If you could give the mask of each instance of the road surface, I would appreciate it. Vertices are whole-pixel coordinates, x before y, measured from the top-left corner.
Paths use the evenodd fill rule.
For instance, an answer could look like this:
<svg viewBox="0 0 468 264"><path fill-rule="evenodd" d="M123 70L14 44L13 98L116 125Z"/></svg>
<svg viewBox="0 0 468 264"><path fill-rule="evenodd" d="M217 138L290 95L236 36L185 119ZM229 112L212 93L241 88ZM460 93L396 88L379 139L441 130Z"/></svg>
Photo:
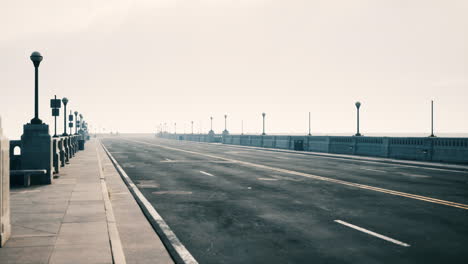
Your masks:
<svg viewBox="0 0 468 264"><path fill-rule="evenodd" d="M148 136L134 137L116 136L101 139L104 144L129 176L199 263L416 263L468 263L468 173L457 171L363 161L260 150L224 145L162 139Z"/></svg>

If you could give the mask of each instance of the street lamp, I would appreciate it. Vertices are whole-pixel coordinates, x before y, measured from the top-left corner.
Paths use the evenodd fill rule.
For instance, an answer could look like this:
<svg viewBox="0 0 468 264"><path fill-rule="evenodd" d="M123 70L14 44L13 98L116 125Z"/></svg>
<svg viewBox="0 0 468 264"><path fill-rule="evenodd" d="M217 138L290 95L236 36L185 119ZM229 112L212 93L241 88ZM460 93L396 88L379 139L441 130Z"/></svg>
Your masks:
<svg viewBox="0 0 468 264"><path fill-rule="evenodd" d="M225 128L224 133L228 133L227 128L227 114L224 115L225 121Z"/></svg>
<svg viewBox="0 0 468 264"><path fill-rule="evenodd" d="M433 100L431 100L431 133L430 137L435 137L434 132L434 113Z"/></svg>
<svg viewBox="0 0 468 264"><path fill-rule="evenodd" d="M75 136L77 133L78 121L79 123L77 116L78 118L78 112L76 111L74 112L75 118Z"/></svg>
<svg viewBox="0 0 468 264"><path fill-rule="evenodd" d="M174 134L176 134L176 123L174 123Z"/></svg>
<svg viewBox="0 0 468 264"><path fill-rule="evenodd" d="M243 120L241 120L241 135L245 134L243 132Z"/></svg>
<svg viewBox="0 0 468 264"><path fill-rule="evenodd" d="M191 131L193 135L193 127L194 121L191 121Z"/></svg>
<svg viewBox="0 0 468 264"><path fill-rule="evenodd" d="M359 133L360 129L359 130L360 126L360 119L359 112L361 104L359 101L355 103L355 104L357 111L357 134L356 132L355 136L361 136L360 131Z"/></svg>
<svg viewBox="0 0 468 264"><path fill-rule="evenodd" d="M213 117L210 117L210 132L213 132L212 123L213 125Z"/></svg>
<svg viewBox="0 0 468 264"><path fill-rule="evenodd" d="M54 136L52 137L58 137L57 134L57 116L59 116L59 111L61 107L61 101L59 98L58 100L55 94L54 99L51 99L52 116L54 116Z"/></svg>
<svg viewBox="0 0 468 264"><path fill-rule="evenodd" d="M83 130L87 127L85 127L85 122L83 120L83 115L81 114L78 116L80 117L79 126L77 126L81 129L79 130Z"/></svg>
<svg viewBox="0 0 468 264"><path fill-rule="evenodd" d="M265 130L265 119L266 113L262 113L263 121L263 131L262 135L266 135Z"/></svg>
<svg viewBox="0 0 468 264"><path fill-rule="evenodd" d="M308 136L311 136L311 112L309 112L309 131Z"/></svg>
<svg viewBox="0 0 468 264"><path fill-rule="evenodd" d="M66 120L66 115L67 117L66 112L67 112L66 108L69 100L65 97L62 100L62 101L64 105L64 131L63 136L67 136L68 134L67 135Z"/></svg>
<svg viewBox="0 0 468 264"><path fill-rule="evenodd" d="M41 62L43 58L41 54L39 52L35 51L31 54L30 58L34 65L35 69L35 117L31 120L31 124L42 124L42 120L39 119L39 111L38 92L39 94L38 85L38 70L40 63Z"/></svg>

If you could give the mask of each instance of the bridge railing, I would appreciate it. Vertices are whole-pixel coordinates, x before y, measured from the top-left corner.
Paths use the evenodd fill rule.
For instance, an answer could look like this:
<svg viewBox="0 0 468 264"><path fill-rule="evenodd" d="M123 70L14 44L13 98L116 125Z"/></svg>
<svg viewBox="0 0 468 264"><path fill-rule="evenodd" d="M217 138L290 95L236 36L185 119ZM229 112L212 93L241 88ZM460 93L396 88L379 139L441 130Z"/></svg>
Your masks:
<svg viewBox="0 0 468 264"><path fill-rule="evenodd" d="M22 164L27 157L22 156L23 146L21 140L11 140L9 143L9 164L10 170L15 171L15 175L11 175L10 178L11 183L16 184L21 184L22 178L17 176L23 171L34 169L39 170L51 170L53 174L57 174L60 172L60 168L66 166L79 150L84 148L84 139L83 135L71 135L67 136L51 137L50 146L50 154L45 150L46 155L50 155L52 162L52 167L49 168L50 165L45 163L40 165L36 168L23 168ZM40 180L41 183L46 183L50 180ZM48 177L46 176L37 176L40 177Z"/></svg>
<svg viewBox="0 0 468 264"><path fill-rule="evenodd" d="M220 142L225 144L271 148L304 151L367 156L423 161L427 161L468 164L468 138L450 138L428 137L392 137L340 136L300 136L278 135L223 135ZM211 136L207 134L175 134L161 133L157 136L170 139L185 140L204 142L217 142L222 135Z"/></svg>

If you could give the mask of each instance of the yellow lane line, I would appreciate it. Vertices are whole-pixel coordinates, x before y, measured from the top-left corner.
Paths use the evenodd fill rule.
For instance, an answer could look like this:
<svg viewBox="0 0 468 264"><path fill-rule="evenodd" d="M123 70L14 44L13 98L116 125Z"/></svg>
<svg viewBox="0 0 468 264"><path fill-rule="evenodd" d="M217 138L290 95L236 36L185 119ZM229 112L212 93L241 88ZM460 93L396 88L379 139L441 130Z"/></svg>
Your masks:
<svg viewBox="0 0 468 264"><path fill-rule="evenodd" d="M123 139L124 140L137 143L144 144L177 151L213 158L220 159L243 165L269 170L271 170L283 173L295 175L313 179L329 182L370 190L413 199L434 203L468 210L468 205L460 203L452 202L424 196L418 195L402 192L361 184L346 181L305 173L284 169L248 162L226 158L208 154L186 150L170 147L152 143L137 140Z"/></svg>

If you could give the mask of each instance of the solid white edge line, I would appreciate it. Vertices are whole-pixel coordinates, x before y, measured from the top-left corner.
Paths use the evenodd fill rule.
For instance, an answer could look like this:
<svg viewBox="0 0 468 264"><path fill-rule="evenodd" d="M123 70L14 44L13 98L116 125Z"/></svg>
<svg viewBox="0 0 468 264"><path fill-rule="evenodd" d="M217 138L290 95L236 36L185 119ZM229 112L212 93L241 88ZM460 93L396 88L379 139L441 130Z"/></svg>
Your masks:
<svg viewBox="0 0 468 264"><path fill-rule="evenodd" d="M357 226L346 222L341 220L333 220L338 223L349 227L368 234L382 239L393 243L404 247L410 247L410 245L406 243L396 240L391 238L374 232Z"/></svg>
<svg viewBox="0 0 468 264"><path fill-rule="evenodd" d="M165 239L170 245L175 253L177 254L176 259L176 263L195 264L199 264L196 260L180 241L178 238L168 225L156 210L151 204L144 196L133 182L117 162L107 149L101 141L100 143L103 148L124 180L136 199L141 202L141 205L145 208L149 215L145 214L153 220L152 222L156 223L158 227Z"/></svg>
<svg viewBox="0 0 468 264"><path fill-rule="evenodd" d="M204 171L201 171L199 172L208 176L214 177L215 176L209 173Z"/></svg>

